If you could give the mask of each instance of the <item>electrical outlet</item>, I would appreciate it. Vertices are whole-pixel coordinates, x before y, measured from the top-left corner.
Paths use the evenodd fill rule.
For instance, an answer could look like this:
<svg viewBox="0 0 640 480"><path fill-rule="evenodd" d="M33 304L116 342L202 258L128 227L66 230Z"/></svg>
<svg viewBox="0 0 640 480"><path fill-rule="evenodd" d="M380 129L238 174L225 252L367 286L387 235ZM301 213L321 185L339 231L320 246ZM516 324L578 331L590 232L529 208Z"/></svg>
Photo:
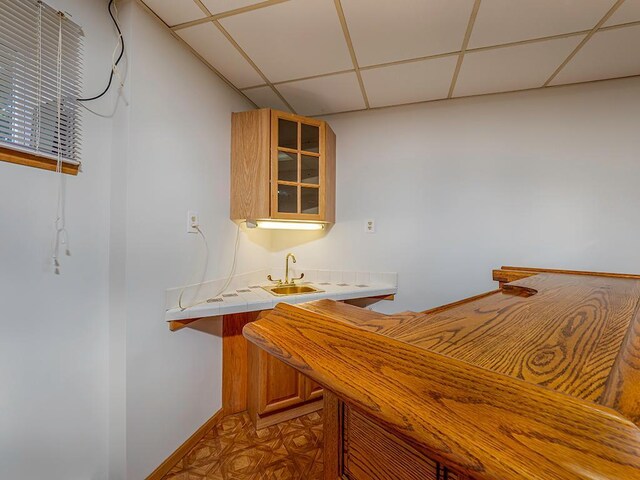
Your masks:
<svg viewBox="0 0 640 480"><path fill-rule="evenodd" d="M376 233L376 227L375 220L371 219L369 219L365 221L365 232L371 234Z"/></svg>
<svg viewBox="0 0 640 480"><path fill-rule="evenodd" d="M187 233L198 233L198 231L197 227L199 227L199 217L198 212L194 211L188 211L187 220Z"/></svg>

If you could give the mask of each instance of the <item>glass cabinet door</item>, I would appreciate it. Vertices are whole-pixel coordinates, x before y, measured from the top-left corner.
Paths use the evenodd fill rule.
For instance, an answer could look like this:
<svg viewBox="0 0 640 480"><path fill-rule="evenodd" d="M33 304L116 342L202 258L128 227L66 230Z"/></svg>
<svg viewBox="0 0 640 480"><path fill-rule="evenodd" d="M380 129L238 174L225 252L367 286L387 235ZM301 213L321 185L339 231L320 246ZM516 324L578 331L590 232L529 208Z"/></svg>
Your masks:
<svg viewBox="0 0 640 480"><path fill-rule="evenodd" d="M272 207L272 215L276 218L285 218L305 220L321 219L321 196L323 192L323 150L324 146L322 141L323 129L323 122L294 115L273 111L272 127L275 131L272 137L273 167L272 178L272 199L274 203Z"/></svg>

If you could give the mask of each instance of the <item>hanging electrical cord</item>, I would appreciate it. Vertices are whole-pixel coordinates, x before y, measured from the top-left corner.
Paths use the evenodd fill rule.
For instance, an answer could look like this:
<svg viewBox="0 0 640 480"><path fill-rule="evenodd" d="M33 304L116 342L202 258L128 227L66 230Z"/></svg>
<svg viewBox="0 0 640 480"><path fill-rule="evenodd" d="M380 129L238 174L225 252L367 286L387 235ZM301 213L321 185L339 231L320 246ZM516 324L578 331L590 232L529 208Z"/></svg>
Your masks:
<svg viewBox="0 0 640 480"><path fill-rule="evenodd" d="M194 298L197 298L201 287L205 280L206 274L208 269L209 257L209 248L208 243L206 237L198 225L194 227L202 238L204 243L206 252L203 272L197 289L194 295ZM185 310L185 309L195 305L196 304L185 307L182 306L182 300L186 287L181 291L178 301L181 310Z"/></svg>
<svg viewBox="0 0 640 480"><path fill-rule="evenodd" d="M106 88L98 95L88 98L81 98L76 100L79 102L87 102L99 99L107 93L111 87L114 75L117 75L120 81L121 88L124 86L123 81L118 69L118 65L124 56L125 50L125 42L117 18L117 7L115 4L115 0L110 0L108 7L109 14L114 24L118 34L118 42L112 55L112 66L108 82ZM114 61L117 50L120 50L118 58ZM116 12L115 17L112 11L112 5Z"/></svg>
<svg viewBox="0 0 640 480"><path fill-rule="evenodd" d="M229 286L232 280L236 270L238 249L239 245L240 231L241 224L246 222L242 221L237 225L233 259L229 274L222 288L209 299L191 304L184 307L182 303L183 296L187 287L184 287L181 292L178 299L178 304L181 311L183 311L194 306L206 303L211 299L217 297L225 291ZM205 266L201 280L197 285L199 285L194 295L194 299L197 298L201 287L205 283L204 280L208 266L209 250L206 238L200 228L195 227L202 237L206 248L206 261Z"/></svg>

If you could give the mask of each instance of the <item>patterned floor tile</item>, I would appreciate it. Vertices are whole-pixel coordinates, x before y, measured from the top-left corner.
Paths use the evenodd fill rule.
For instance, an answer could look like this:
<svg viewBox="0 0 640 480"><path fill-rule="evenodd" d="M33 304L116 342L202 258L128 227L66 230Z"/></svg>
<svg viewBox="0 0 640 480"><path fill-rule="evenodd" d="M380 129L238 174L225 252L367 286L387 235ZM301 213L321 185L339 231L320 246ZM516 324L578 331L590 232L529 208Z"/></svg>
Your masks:
<svg viewBox="0 0 640 480"><path fill-rule="evenodd" d="M163 478L169 480L206 480L209 478L205 475L200 474L194 472L190 470L183 470L176 473L171 473Z"/></svg>
<svg viewBox="0 0 640 480"><path fill-rule="evenodd" d="M261 480L296 480L304 478L291 461L285 460L270 465L263 469L261 473Z"/></svg>
<svg viewBox="0 0 640 480"><path fill-rule="evenodd" d="M306 416L256 431L246 413L226 417L215 427L165 476L163 480L322 480L322 412L314 412Z"/></svg>

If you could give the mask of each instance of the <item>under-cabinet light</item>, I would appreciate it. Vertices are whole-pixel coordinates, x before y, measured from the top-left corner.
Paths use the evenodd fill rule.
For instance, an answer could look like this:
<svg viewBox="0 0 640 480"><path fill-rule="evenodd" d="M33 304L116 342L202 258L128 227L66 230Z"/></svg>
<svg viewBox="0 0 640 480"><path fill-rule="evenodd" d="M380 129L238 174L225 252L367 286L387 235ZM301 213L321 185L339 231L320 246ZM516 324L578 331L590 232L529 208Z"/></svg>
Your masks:
<svg viewBox="0 0 640 480"><path fill-rule="evenodd" d="M324 230L324 223L300 222L292 222L270 221L261 221L259 220L255 222L257 228L268 229L298 230Z"/></svg>

